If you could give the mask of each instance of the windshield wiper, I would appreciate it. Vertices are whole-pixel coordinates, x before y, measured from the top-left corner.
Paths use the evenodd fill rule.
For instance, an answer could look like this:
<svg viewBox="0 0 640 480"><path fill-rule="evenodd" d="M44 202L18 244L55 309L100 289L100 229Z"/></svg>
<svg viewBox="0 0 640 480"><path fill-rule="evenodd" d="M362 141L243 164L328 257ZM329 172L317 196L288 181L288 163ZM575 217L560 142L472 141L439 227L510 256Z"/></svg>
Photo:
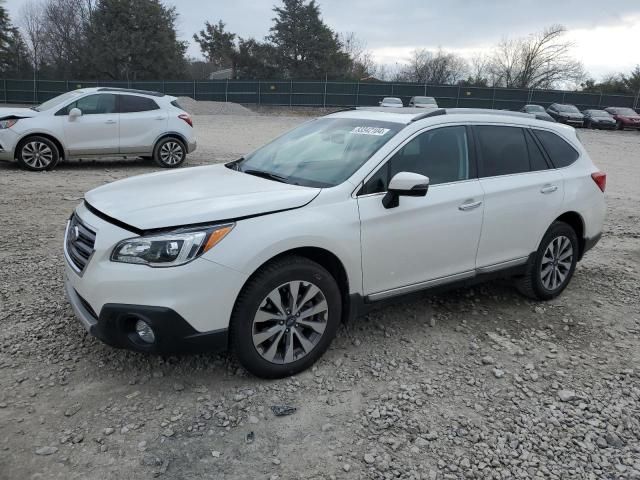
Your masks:
<svg viewBox="0 0 640 480"><path fill-rule="evenodd" d="M276 181L283 183L289 183L287 177L286 177L269 172L260 170L250 169L245 170L240 170L243 172L252 175Z"/></svg>

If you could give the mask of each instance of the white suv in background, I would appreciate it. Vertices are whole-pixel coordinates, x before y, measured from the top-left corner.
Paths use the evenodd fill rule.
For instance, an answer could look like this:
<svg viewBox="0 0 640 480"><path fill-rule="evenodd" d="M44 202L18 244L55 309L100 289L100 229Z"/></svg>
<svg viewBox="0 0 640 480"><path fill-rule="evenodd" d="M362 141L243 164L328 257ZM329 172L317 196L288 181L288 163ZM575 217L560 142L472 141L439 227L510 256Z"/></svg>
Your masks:
<svg viewBox="0 0 640 480"><path fill-rule="evenodd" d="M210 351L231 347L246 369L261 377L283 377L309 367L329 345L342 321L386 299L431 287L477 281L498 276L513 278L521 292L540 301L556 297L569 283L579 260L600 238L605 212L605 175L594 166L572 127L541 121L524 114L459 109L426 111L375 108L344 111L310 121L241 159L228 163L129 178L89 191L68 222L65 238L66 291L74 311L89 332L112 346L147 352Z"/></svg>
<svg viewBox="0 0 640 480"><path fill-rule="evenodd" d="M20 166L29 170L39 171L51 169L62 159L101 157L140 157L153 158L159 166L170 168L179 167L184 161L187 154L195 150L196 143L192 120L189 114L180 108L175 97L148 91L101 87L75 90L61 95L32 108L0 108L0 160L17 160Z"/></svg>

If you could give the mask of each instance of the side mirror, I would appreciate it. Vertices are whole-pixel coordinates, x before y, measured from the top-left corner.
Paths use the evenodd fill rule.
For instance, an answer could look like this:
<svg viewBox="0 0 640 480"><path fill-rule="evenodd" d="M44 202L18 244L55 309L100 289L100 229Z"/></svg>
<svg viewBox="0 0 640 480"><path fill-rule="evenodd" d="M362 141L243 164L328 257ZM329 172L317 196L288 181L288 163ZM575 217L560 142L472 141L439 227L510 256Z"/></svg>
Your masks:
<svg viewBox="0 0 640 480"><path fill-rule="evenodd" d="M68 113L70 121L72 119L78 118L78 117L82 116L82 111L78 108L72 108Z"/></svg>
<svg viewBox="0 0 640 480"><path fill-rule="evenodd" d="M387 192L383 198L382 202L384 207L388 209L397 207L399 204L399 197L404 196L421 197L426 195L429 187L429 178L423 175L411 172L398 172L391 180L387 189Z"/></svg>

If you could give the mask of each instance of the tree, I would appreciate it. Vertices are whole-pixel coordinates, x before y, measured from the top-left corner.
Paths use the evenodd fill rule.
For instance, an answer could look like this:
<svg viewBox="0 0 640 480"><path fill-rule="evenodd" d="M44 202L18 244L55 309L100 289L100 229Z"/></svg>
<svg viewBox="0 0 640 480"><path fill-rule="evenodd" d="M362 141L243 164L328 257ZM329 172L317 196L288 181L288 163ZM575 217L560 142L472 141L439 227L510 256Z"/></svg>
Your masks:
<svg viewBox="0 0 640 480"><path fill-rule="evenodd" d="M6 77L13 77L20 78L30 74L30 69L28 51L19 30L13 25L9 16L2 2L0 0L0 74Z"/></svg>
<svg viewBox="0 0 640 480"><path fill-rule="evenodd" d="M371 53L366 48L366 43L357 38L354 32L350 32L339 35L339 39L342 46L342 51L348 56L350 63L346 76L351 79L358 80L369 77L374 75L376 71L376 66Z"/></svg>
<svg viewBox="0 0 640 480"><path fill-rule="evenodd" d="M187 44L177 40L176 27L177 14L174 7L166 7L158 0L100 0L92 14L92 19L87 32L87 45L90 69L87 74L94 78L110 78L116 80L146 80L164 78L170 79L182 77L186 68L185 53Z"/></svg>
<svg viewBox="0 0 640 480"><path fill-rule="evenodd" d="M212 24L207 21L203 30L198 34L193 35L194 40L199 44L202 53L209 62L218 67L233 67L233 59L236 52L235 45L236 34L225 31L226 24L221 20L216 24Z"/></svg>
<svg viewBox="0 0 640 480"><path fill-rule="evenodd" d="M461 80L466 72L467 68L465 60L459 56L455 54L447 52L441 49L435 52L430 51L426 49L417 49L412 51L409 63L402 71L402 76L405 81L428 84L454 84Z"/></svg>
<svg viewBox="0 0 640 480"><path fill-rule="evenodd" d="M571 56L570 52L573 44L562 39L567 30L562 25L554 25L538 33L525 38L503 40L496 49L493 55L491 69L498 85L506 87L519 88L551 88L563 82L579 82L584 76L584 70L582 64Z"/></svg>
<svg viewBox="0 0 640 480"><path fill-rule="evenodd" d="M276 15L267 40L273 43L278 53L278 59L284 75L290 78L309 79L315 79L327 76L338 77L343 77L348 70L350 62L348 55L342 50L342 46L336 33L325 24L320 17L320 10L315 0L311 0L307 3L303 0L283 0L283 6L273 8Z"/></svg>
<svg viewBox="0 0 640 480"><path fill-rule="evenodd" d="M235 72L236 78L253 79L269 79L279 77L278 57L278 53L275 47L268 43L256 41L254 38L244 39L240 38L238 44L237 50L234 57Z"/></svg>

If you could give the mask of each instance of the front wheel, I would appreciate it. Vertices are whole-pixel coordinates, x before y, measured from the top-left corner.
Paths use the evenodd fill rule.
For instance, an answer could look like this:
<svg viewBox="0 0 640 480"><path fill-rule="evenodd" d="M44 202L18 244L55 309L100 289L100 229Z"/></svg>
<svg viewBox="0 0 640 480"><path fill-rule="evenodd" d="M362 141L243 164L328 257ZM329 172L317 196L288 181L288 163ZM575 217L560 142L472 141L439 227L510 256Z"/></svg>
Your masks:
<svg viewBox="0 0 640 480"><path fill-rule="evenodd" d="M19 165L23 168L33 171L41 171L53 169L60 160L60 153L58 147L49 139L45 137L35 136L26 139L19 144L16 153L16 157Z"/></svg>
<svg viewBox="0 0 640 480"><path fill-rule="evenodd" d="M574 273L579 253L579 247L577 235L571 226L563 222L554 222L545 234L533 259L528 266L525 275L518 280L518 288L521 293L531 298L541 300L549 300L558 296L568 285Z"/></svg>
<svg viewBox="0 0 640 480"><path fill-rule="evenodd" d="M154 150L153 158L157 165L164 168L177 168L185 161L187 152L185 144L177 138L170 137L159 140Z"/></svg>
<svg viewBox="0 0 640 480"><path fill-rule="evenodd" d="M280 378L297 373L311 366L326 351L337 331L341 316L341 296L339 288L333 276L320 265L303 257L291 256L272 262L257 272L244 288L238 298L232 315L230 329L232 349L242 365L250 372L261 378Z"/></svg>

